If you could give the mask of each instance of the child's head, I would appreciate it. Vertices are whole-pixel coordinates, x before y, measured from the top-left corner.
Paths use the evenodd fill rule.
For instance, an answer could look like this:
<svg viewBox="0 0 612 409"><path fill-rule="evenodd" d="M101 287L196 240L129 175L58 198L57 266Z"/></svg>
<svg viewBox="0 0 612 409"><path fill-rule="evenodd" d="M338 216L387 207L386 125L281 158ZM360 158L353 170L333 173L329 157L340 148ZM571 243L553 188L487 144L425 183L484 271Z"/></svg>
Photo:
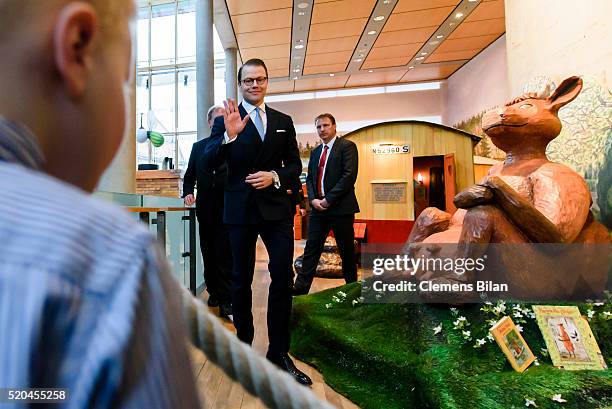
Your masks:
<svg viewBox="0 0 612 409"><path fill-rule="evenodd" d="M87 190L94 190L99 178L114 156L124 133L126 121L126 99L124 95L133 67L130 23L135 10L133 0L0 0L0 112L0 116L26 124L38 137L46 159L45 169L50 174Z"/></svg>

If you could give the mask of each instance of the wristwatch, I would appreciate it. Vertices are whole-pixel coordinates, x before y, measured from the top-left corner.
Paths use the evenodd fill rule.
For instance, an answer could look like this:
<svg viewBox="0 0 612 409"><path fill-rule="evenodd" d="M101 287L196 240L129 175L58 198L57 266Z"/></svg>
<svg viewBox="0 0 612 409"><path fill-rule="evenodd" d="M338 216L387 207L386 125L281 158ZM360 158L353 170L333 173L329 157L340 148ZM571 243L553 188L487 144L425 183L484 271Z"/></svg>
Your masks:
<svg viewBox="0 0 612 409"><path fill-rule="evenodd" d="M281 186L280 178L279 177L277 173L278 172L272 171L271 172L273 175L273 184L276 189L279 189Z"/></svg>

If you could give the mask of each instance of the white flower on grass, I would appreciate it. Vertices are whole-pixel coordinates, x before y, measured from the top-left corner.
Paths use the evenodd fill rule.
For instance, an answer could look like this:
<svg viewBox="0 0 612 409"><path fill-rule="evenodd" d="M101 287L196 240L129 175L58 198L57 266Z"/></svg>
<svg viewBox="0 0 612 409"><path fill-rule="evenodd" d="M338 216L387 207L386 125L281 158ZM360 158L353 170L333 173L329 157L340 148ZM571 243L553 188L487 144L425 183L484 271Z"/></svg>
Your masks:
<svg viewBox="0 0 612 409"><path fill-rule="evenodd" d="M592 305L596 306L602 306L605 304L602 302L597 302Z"/></svg>
<svg viewBox="0 0 612 409"><path fill-rule="evenodd" d="M563 403L567 402L567 400L563 399L561 394L555 394L551 399L556 402Z"/></svg>
<svg viewBox="0 0 612 409"><path fill-rule="evenodd" d="M462 316L461 315L458 319L453 322L455 329L457 329L461 328L466 325L470 325L469 324L467 321L466 317Z"/></svg>
<svg viewBox="0 0 612 409"><path fill-rule="evenodd" d="M535 313L533 312L529 312L529 316L531 319L535 319L536 317Z"/></svg>
<svg viewBox="0 0 612 409"><path fill-rule="evenodd" d="M347 297L347 294L342 291L339 291L338 294L340 297L345 298Z"/></svg>
<svg viewBox="0 0 612 409"><path fill-rule="evenodd" d="M608 311L604 311L606 312L603 312L603 316L607 319L610 319L608 318L612 317L612 313Z"/></svg>
<svg viewBox="0 0 612 409"><path fill-rule="evenodd" d="M486 337L489 342L493 342L494 340L494 336L493 338L492 334L489 333Z"/></svg>
<svg viewBox="0 0 612 409"><path fill-rule="evenodd" d="M486 342L487 342L485 338L480 338L482 339L477 339L476 344L475 343L474 348L478 348L486 344Z"/></svg>
<svg viewBox="0 0 612 409"><path fill-rule="evenodd" d="M442 324L439 324L439 325L433 328L434 335L435 335L439 334L442 330Z"/></svg>
<svg viewBox="0 0 612 409"><path fill-rule="evenodd" d="M492 320L488 320L488 324L492 327L496 325L498 321L494 319L490 319Z"/></svg>
<svg viewBox="0 0 612 409"><path fill-rule="evenodd" d="M493 305L492 302L488 301L484 303L487 305L492 306Z"/></svg>
<svg viewBox="0 0 612 409"><path fill-rule="evenodd" d="M528 407L532 407L530 406L537 407L537 404L535 403L535 399L525 398L525 406Z"/></svg>
<svg viewBox="0 0 612 409"><path fill-rule="evenodd" d="M520 311L515 311L513 315L514 315L515 318L523 318L523 315L521 311L519 310Z"/></svg>
<svg viewBox="0 0 612 409"><path fill-rule="evenodd" d="M523 331L523 327L520 325L516 325L517 330L522 333Z"/></svg>
<svg viewBox="0 0 612 409"><path fill-rule="evenodd" d="M590 308L587 312L587 317L590 321L592 319L595 314L595 311L591 309Z"/></svg>
<svg viewBox="0 0 612 409"><path fill-rule="evenodd" d="M358 305L359 301L355 299L356 300L352 300L352 304L353 308L357 303Z"/></svg>
<svg viewBox="0 0 612 409"><path fill-rule="evenodd" d="M512 309L517 310L521 310L522 308L520 304L517 304L513 306Z"/></svg>
<svg viewBox="0 0 612 409"><path fill-rule="evenodd" d="M451 307L450 310L453 315L457 315L458 313L458 309L456 308Z"/></svg>
<svg viewBox="0 0 612 409"><path fill-rule="evenodd" d="M537 366L541 365L540 364L538 360L539 359L535 359L534 361L534 365Z"/></svg>
<svg viewBox="0 0 612 409"><path fill-rule="evenodd" d="M339 297L334 296L332 297L332 301L336 302L338 303L342 301L338 298Z"/></svg>
<svg viewBox="0 0 612 409"><path fill-rule="evenodd" d="M541 351L542 355L547 356L549 356L549 352L548 352L547 348L541 348Z"/></svg>
<svg viewBox="0 0 612 409"><path fill-rule="evenodd" d="M328 309L332 308L332 304L331 303L327 303L326 305L325 303L325 307Z"/></svg>
<svg viewBox="0 0 612 409"><path fill-rule="evenodd" d="M503 304L499 304L493 308L494 313L499 314L497 315L504 313L506 309L506 306Z"/></svg>
<svg viewBox="0 0 612 409"><path fill-rule="evenodd" d="M469 339L471 335L471 331L467 331L466 330L462 331L462 333L463 337L467 339L468 337Z"/></svg>

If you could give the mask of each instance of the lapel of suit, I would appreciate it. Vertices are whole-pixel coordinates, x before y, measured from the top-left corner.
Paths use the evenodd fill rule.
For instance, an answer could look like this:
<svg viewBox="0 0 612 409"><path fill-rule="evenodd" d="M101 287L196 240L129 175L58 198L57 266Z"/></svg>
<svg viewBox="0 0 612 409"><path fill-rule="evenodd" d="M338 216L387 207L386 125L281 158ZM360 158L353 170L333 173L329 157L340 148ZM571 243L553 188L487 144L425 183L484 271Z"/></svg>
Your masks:
<svg viewBox="0 0 612 409"><path fill-rule="evenodd" d="M246 125L244 131L243 129L242 133L244 137L245 135L247 140L256 145L257 148L260 149L262 144L261 137L260 139L259 133L256 128L251 119L250 118ZM239 111L242 119L248 115L241 102L239 106Z"/></svg>
<svg viewBox="0 0 612 409"><path fill-rule="evenodd" d="M339 138L337 135L336 138L332 147L329 151L326 159L326 163L329 163L330 161L335 155L339 148Z"/></svg>

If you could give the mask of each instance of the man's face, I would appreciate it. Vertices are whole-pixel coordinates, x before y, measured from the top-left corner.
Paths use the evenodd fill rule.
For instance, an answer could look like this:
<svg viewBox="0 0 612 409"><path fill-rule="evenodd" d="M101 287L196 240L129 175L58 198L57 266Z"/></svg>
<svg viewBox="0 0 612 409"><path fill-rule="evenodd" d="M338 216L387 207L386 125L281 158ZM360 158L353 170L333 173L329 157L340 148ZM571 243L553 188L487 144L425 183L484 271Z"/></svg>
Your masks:
<svg viewBox="0 0 612 409"><path fill-rule="evenodd" d="M323 143L328 143L336 134L336 125L332 123L331 119L327 118L328 117L324 117L317 120L315 125L317 130L318 136L322 139Z"/></svg>
<svg viewBox="0 0 612 409"><path fill-rule="evenodd" d="M264 67L251 65L247 65L242 67L242 74L240 86L240 90L244 99L251 104L258 106L262 103L266 94L268 85L267 76ZM248 81L253 80L252 85L246 85L245 81L250 82ZM257 79L263 82L262 85L258 83ZM262 81L265 77L266 81Z"/></svg>
<svg viewBox="0 0 612 409"><path fill-rule="evenodd" d="M212 128L213 125L216 118L223 115L224 110L221 108L216 108L212 113L211 118L208 122L210 128Z"/></svg>

